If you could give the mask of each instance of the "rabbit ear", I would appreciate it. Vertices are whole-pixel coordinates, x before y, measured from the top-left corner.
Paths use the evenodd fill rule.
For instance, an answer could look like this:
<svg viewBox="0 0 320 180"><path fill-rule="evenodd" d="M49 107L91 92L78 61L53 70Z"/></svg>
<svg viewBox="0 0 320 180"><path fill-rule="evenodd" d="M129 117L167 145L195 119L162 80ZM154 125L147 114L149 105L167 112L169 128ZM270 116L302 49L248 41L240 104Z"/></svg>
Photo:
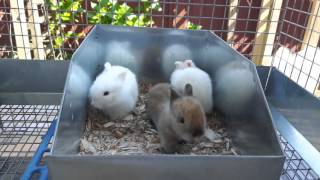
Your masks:
<svg viewBox="0 0 320 180"><path fill-rule="evenodd" d="M186 84L185 87L184 91L184 95L188 96L192 96L193 95L193 91L192 86L191 84Z"/></svg>
<svg viewBox="0 0 320 180"><path fill-rule="evenodd" d="M185 63L187 67L194 67L195 66L192 60L185 60Z"/></svg>
<svg viewBox="0 0 320 180"><path fill-rule="evenodd" d="M109 70L111 68L111 64L108 62L106 62L104 66L106 70Z"/></svg>
<svg viewBox="0 0 320 180"><path fill-rule="evenodd" d="M127 73L125 72L123 72L119 74L118 77L121 81L124 81L126 77Z"/></svg>
<svg viewBox="0 0 320 180"><path fill-rule="evenodd" d="M178 92L172 87L170 87L170 92L171 90L170 95L170 102L173 103L176 99L180 98L180 96Z"/></svg>
<svg viewBox="0 0 320 180"><path fill-rule="evenodd" d="M183 62L179 61L176 61L175 63L176 69L180 69L183 68Z"/></svg>

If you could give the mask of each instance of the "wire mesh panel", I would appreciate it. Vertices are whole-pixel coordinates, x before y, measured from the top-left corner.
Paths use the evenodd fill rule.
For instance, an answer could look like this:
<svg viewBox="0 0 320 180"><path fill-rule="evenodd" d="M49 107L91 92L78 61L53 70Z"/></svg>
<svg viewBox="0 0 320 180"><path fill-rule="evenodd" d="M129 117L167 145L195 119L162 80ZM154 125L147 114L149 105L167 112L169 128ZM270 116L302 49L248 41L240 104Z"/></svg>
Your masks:
<svg viewBox="0 0 320 180"><path fill-rule="evenodd" d="M1 105L0 108L0 173L0 179L19 179L26 166L28 162L31 158L38 147L41 141L41 137L45 134L53 119L55 119L57 115L59 107L51 105Z"/></svg>
<svg viewBox="0 0 320 180"><path fill-rule="evenodd" d="M203 0L199 1L185 0L176 1L172 0L149 1L127 0L120 1L68 0L61 1L53 0L31 0L25 1L1 0L2 2L0 9L2 13L1 36L3 40L1 44L2 52L2 57L9 57L29 59L31 58L40 59L66 59L70 57L94 24L107 24L131 26L161 27L168 28L191 29L201 29L212 30L218 35L226 40L228 38L235 48L249 57L251 57L258 22L259 12L270 7L260 7L262 0L254 1L241 0L233 4L228 1L222 0ZM261 20L262 23L269 20ZM234 24L229 22L234 20ZM25 28L28 32L23 31Z"/></svg>
<svg viewBox="0 0 320 180"><path fill-rule="evenodd" d="M41 141L41 137L44 135L53 119L55 119L59 110L59 106L49 105L0 105L0 120L1 124L0 135L0 179L19 179L27 164L33 155ZM284 138L280 136L280 138L286 157L286 161L281 179L286 180L317 179L319 178L288 142Z"/></svg>
<svg viewBox="0 0 320 180"><path fill-rule="evenodd" d="M211 30L229 43L233 47L250 59L256 62L275 66L313 94L318 95L319 91L320 58L319 45L320 20L319 15L319 0L227 0L178 0L155 0L151 1L129 0L118 1L114 0L22 0L0 0L0 58L30 59L69 59L75 50L95 24L110 24L115 25L192 29L202 29Z"/></svg>
<svg viewBox="0 0 320 180"><path fill-rule="evenodd" d="M315 180L320 178L310 167L301 157L287 141L280 135L279 134L280 138L281 144L285 154L286 158L282 176L281 177L282 180Z"/></svg>
<svg viewBox="0 0 320 180"><path fill-rule="evenodd" d="M278 27L278 32L277 39L275 43L276 48L274 54L273 65L301 86L305 88L310 92L318 96L320 88L319 84L320 72L320 50L319 46L320 20L319 1L305 1L302 3L299 1L287 0L283 5L283 9L281 13L281 23Z"/></svg>

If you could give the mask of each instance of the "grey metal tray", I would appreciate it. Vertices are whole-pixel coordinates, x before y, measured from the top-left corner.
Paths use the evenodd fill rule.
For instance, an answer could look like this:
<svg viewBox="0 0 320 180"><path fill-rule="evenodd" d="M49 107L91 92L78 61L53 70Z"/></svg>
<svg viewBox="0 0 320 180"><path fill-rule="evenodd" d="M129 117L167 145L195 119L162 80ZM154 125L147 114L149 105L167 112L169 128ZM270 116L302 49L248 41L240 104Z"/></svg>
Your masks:
<svg viewBox="0 0 320 180"><path fill-rule="evenodd" d="M65 73L67 72L68 68L69 61L61 61L58 63L50 60L44 61L38 60L38 61L3 59L0 62L0 104L38 104L45 105L60 104L60 101L66 77Z"/></svg>
<svg viewBox="0 0 320 180"><path fill-rule="evenodd" d="M120 27L97 25L81 45L72 58L64 91L58 124L51 154L48 162L50 179L173 179L267 179L279 179L284 161L284 157L272 122L272 118L254 64L232 49L222 40L209 31L194 31L163 29ZM214 155L210 156L167 155L115 156L78 156L80 138L83 132L85 123L87 98L89 88L96 75L102 70L103 65L106 61L128 67L136 73L139 79L155 82L166 81L173 69L173 62L163 57L164 49L175 44L183 45L190 53L175 52L173 60L190 58L194 60L197 65L209 73L214 83L216 81L215 72L229 61L240 61L246 64L248 70L253 73L256 86L252 100L247 103L246 111L237 115L230 115L224 120L236 146L241 152L241 156Z"/></svg>
<svg viewBox="0 0 320 180"><path fill-rule="evenodd" d="M26 102L26 99L15 97L15 101L4 102L0 101L0 117L2 125L0 136L0 179L18 179L28 163L30 158L41 141L41 137L47 130L52 120L56 118L58 114L61 95L56 97L58 98L44 101L48 105L44 105L38 101L30 101ZM308 130L301 131L305 126L309 126L309 121L308 114L304 116L300 119L300 123L294 125L290 123L291 121L281 114L281 109L287 108L278 108L269 102L273 119L281 137L281 144L286 156L286 162L283 168L281 180L302 179L319 179L319 164L319 160L320 154L308 141ZM69 61L30 61L18 60L20 61L11 60L1 60L0 85L2 87L1 96L9 92L9 89L15 92L19 89L21 93L26 89L24 84L34 84L33 90L29 89L28 93L39 94L39 95L48 93L43 88L49 82L56 85L50 88L50 91L62 94L68 67ZM320 109L319 104L319 99L314 97L284 75L275 69L272 69L267 89L287 89L289 95L291 99L300 96L305 96L310 101L308 106L314 106L310 109ZM269 71L269 67L256 67L263 87L265 86ZM272 99L286 100L281 96L274 96L280 91L272 91L268 90L266 93L267 101L271 96L276 97ZM312 128L316 130L320 128L319 126L313 124ZM14 79L18 79L20 83L10 83ZM48 73L55 77L45 75ZM7 91L3 88L5 83ZM37 67L42 67L40 71ZM320 137L316 133L314 136ZM19 96L19 93L15 93Z"/></svg>
<svg viewBox="0 0 320 180"><path fill-rule="evenodd" d="M273 67L269 73L270 67L259 67L257 68L260 77L262 85L266 85L265 92L275 124L279 132L294 149L294 151L290 148L285 148L289 151L289 155L293 159L300 159L293 156L293 152L295 151L300 154L301 158L305 160L308 165L312 167L313 171L320 176L320 109L320 100L307 91ZM289 163L297 167L294 169L301 169L298 167L304 163Z"/></svg>
<svg viewBox="0 0 320 180"><path fill-rule="evenodd" d="M42 140L42 136L46 133L52 121L57 118L62 95L69 63L69 61L35 61L25 60L1 59L0 62L0 179L11 180L19 179L33 155ZM37 179L37 176L32 177Z"/></svg>

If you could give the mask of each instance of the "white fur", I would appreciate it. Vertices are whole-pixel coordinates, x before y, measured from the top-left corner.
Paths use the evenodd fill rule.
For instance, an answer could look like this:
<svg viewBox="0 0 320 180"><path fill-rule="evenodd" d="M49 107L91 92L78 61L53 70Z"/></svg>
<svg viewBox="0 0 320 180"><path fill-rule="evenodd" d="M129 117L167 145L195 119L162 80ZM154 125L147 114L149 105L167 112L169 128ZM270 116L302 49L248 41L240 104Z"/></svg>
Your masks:
<svg viewBox="0 0 320 180"><path fill-rule="evenodd" d="M217 99L217 105L226 113L237 113L242 112L243 109L246 108L247 104L256 91L256 85L254 81L254 77L247 64L237 61L229 63L220 69L217 73L216 87Z"/></svg>
<svg viewBox="0 0 320 180"><path fill-rule="evenodd" d="M165 74L166 74L168 78L170 75L174 70L174 66L173 66L176 61L181 61L187 59L192 59L192 54L191 50L187 47L183 45L178 44L174 44L172 45L171 45L164 50L162 57L162 69Z"/></svg>
<svg viewBox="0 0 320 180"><path fill-rule="evenodd" d="M96 79L90 89L90 94L89 94L91 101L91 105L96 108L101 110L112 119L120 118L126 115L133 110L137 101L138 95L138 86L135 74L134 74L128 69L124 67L120 66L111 66L111 64L106 62L104 71L96 77ZM109 91L109 95L104 96L104 91Z"/></svg>
<svg viewBox="0 0 320 180"><path fill-rule="evenodd" d="M191 60L186 60L186 61L182 63L190 62L192 62L191 66L185 67L188 65L183 64L179 64L182 62L176 62L176 68L174 72L172 73L170 81L171 81L172 86L178 90L181 94L183 92L186 84L191 84L193 88L193 96L197 98L200 102L206 113L208 113L212 112L213 105L212 90L212 85L211 80L208 74L204 71L195 66Z"/></svg>
<svg viewBox="0 0 320 180"><path fill-rule="evenodd" d="M176 69L184 69L190 67L196 67L192 60L185 60L184 62L182 61L176 61L175 63Z"/></svg>
<svg viewBox="0 0 320 180"><path fill-rule="evenodd" d="M122 64L123 62L130 63L136 62L134 54L132 53L133 51L130 42L124 41L125 42L117 41L112 41L108 43L106 47L106 60L112 63L116 62Z"/></svg>

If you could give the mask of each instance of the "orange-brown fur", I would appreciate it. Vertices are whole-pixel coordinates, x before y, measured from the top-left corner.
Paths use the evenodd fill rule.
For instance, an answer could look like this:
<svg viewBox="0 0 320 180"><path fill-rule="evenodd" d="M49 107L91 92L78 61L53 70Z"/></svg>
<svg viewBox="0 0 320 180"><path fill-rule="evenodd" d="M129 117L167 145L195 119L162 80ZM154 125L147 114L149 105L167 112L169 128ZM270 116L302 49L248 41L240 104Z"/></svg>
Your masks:
<svg viewBox="0 0 320 180"><path fill-rule="evenodd" d="M204 127L205 114L200 104L195 102L193 97L185 97L181 99L176 101L174 104L176 110L180 112L181 116L182 114L184 118L190 125L191 130L203 129Z"/></svg>
<svg viewBox="0 0 320 180"><path fill-rule="evenodd" d="M206 122L206 117L203 109L200 103L196 98L192 97L192 87L190 86L187 92L184 96L178 95L174 89L170 85L166 83L159 83L150 89L148 94L148 98L146 106L147 113L156 127L159 135L161 148L167 153L173 153L179 151L179 142L182 140L189 142L193 141L193 139L202 135L203 135ZM183 119L183 123L181 122Z"/></svg>

